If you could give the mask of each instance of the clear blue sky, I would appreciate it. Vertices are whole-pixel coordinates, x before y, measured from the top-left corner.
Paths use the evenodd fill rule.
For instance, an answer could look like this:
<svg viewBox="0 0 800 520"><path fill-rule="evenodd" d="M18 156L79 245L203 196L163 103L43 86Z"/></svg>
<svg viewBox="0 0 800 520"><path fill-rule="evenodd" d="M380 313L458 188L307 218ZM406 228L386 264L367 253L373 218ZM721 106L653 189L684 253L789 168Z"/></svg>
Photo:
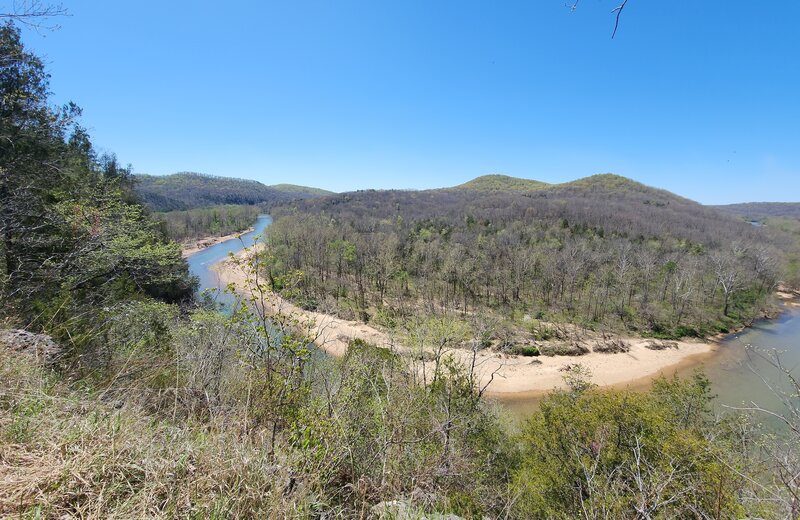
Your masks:
<svg viewBox="0 0 800 520"><path fill-rule="evenodd" d="M800 2L690 1L630 0L614 41L612 9L620 0L584 0L572 14L563 0L487 1L402 0L245 2L63 1L72 16L58 20L61 30L39 34L26 30L26 44L46 58L57 102L72 100L84 108L84 121L100 150L112 151L138 172L159 174L192 171L257 179L265 183L292 182L340 191L367 188L425 188L452 185L483 174L496 172L557 183L601 172L614 172L709 204L763 200L800 201Z"/></svg>

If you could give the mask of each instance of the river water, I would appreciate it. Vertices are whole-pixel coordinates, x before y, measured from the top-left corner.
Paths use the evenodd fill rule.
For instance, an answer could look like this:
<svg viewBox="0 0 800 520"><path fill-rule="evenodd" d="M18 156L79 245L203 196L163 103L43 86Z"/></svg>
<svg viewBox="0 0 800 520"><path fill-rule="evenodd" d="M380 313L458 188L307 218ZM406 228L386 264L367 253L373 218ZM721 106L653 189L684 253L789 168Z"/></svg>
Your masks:
<svg viewBox="0 0 800 520"><path fill-rule="evenodd" d="M225 293L217 272L211 268L212 265L225 259L232 253L236 253L244 248L253 246L263 234L265 229L272 223L272 218L268 215L259 215L253 226L253 230L242 235L238 238L231 239L206 248L192 255L187 258L190 273L199 279L199 292L208 291L223 307L231 305L234 301L234 296Z"/></svg>
<svg viewBox="0 0 800 520"><path fill-rule="evenodd" d="M769 386L779 388L787 382L786 374L782 374L748 346L778 354L783 365L787 369L796 377L800 377L800 308L786 304L783 313L776 319L759 321L744 331L729 336L722 341L717 351L704 362L702 368L713 384L712 389L718 396L718 405L738 406L751 403L778 409L780 405Z"/></svg>
<svg viewBox="0 0 800 520"><path fill-rule="evenodd" d="M785 310L777 319L761 321L742 332L730 335L722 341L716 351L692 368L685 367L664 371L665 376L673 374L688 375L696 368L700 367L712 382L712 390L718 397L715 405L721 410L753 402L776 409L780 406L767 385L779 385L786 379L766 362L746 347L751 346L763 349L775 349L780 352L782 363L796 376L800 377L800 308L786 305ZM210 266L245 248L252 246L272 221L270 215L260 215L254 225L254 230L234 239L223 242L202 250L187 258L190 272L200 279L200 290L218 290L217 301L224 306L233 303L233 296L224 293L218 275ZM514 401L505 404L513 414L526 414L537 405L535 399L531 402Z"/></svg>

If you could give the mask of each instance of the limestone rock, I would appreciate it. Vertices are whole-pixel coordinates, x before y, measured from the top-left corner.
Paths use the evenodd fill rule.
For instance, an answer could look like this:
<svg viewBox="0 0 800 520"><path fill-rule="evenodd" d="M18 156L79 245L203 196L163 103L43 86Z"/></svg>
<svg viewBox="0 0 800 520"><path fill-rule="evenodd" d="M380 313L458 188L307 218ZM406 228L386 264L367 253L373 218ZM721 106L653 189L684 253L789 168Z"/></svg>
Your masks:
<svg viewBox="0 0 800 520"><path fill-rule="evenodd" d="M0 346L4 346L8 349L31 358L39 364L45 365L53 363L62 353L62 348L47 335L32 333L24 330L16 329L0 330Z"/></svg>

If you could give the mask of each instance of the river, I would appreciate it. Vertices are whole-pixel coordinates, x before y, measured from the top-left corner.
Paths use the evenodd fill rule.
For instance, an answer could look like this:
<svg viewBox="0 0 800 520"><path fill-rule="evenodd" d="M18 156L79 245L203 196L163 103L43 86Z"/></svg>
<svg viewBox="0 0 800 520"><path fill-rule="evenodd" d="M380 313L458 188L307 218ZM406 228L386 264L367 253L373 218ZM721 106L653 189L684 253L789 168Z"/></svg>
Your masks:
<svg viewBox="0 0 800 520"><path fill-rule="evenodd" d="M721 410L751 402L764 406L778 407L777 402L762 378L773 384L781 380L780 375L764 361L755 356L749 355L746 346L750 345L766 349L777 349L782 351L781 357L786 367L791 368L793 374L800 376L800 308L787 305L785 311L777 319L760 321L742 332L730 335L722 341L716 351L693 368L684 367L664 372L668 375L676 372L686 376L699 366L711 380L713 392L718 396L716 406ZM244 234L239 238L226 241L204 249L187 258L191 273L200 279L200 290L222 289L218 275L210 266L245 248L252 246L272 221L270 215L260 215L254 225L254 230ZM517 415L523 415L536 406L536 400L526 401L515 401L503 404ZM228 306L234 299L220 290L217 301Z"/></svg>
<svg viewBox="0 0 800 520"><path fill-rule="evenodd" d="M218 274L215 270L211 269L212 265L227 258L230 253L236 253L244 248L253 246L266 229L272 222L272 218L268 215L259 215L253 226L253 230L242 235L238 238L231 239L211 246L187 257L190 273L199 279L199 292L208 291L217 291L216 301L224 306L230 305L234 300L233 296L224 293L224 289L221 285Z"/></svg>
<svg viewBox="0 0 800 520"><path fill-rule="evenodd" d="M713 355L703 363L702 368L713 384L712 389L718 396L718 405L739 406L745 403L754 402L759 405L777 408L779 404L766 384L779 385L786 382L786 376L781 374L761 357L748 352L747 346L778 350L782 364L796 376L800 376L800 308L786 304L785 310L778 318L770 320L762 320L741 332L728 336Z"/></svg>

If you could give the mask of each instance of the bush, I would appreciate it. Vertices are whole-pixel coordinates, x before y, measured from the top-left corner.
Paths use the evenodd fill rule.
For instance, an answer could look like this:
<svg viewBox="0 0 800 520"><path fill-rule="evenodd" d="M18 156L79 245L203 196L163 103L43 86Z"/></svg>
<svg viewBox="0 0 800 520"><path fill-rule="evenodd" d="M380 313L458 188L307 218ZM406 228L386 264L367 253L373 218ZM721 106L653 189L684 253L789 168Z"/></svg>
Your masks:
<svg viewBox="0 0 800 520"><path fill-rule="evenodd" d="M371 318L372 323L389 329L395 329L398 325L397 313L391 307L379 307Z"/></svg>
<svg viewBox="0 0 800 520"><path fill-rule="evenodd" d="M579 356L587 354L590 352L589 348L584 344L577 342L571 343L559 343L543 345L539 349L541 354L545 356Z"/></svg>
<svg viewBox="0 0 800 520"><path fill-rule="evenodd" d="M533 345L525 345L521 346L516 346L512 349L512 353L516 355L526 356L527 357L532 357L539 356L540 352L538 347Z"/></svg>
<svg viewBox="0 0 800 520"><path fill-rule="evenodd" d="M736 467L743 471L741 455L723 429L716 426L709 410L710 395L706 378L697 376L689 380L661 380L647 393L603 391L575 385L573 390L559 391L546 397L524 427L521 439L524 449L521 467L514 473L515 515L521 518L580 518L589 510L593 518L641 518L644 510L649 518L737 518L760 515L757 504L745 501L747 479L732 477L730 467Z"/></svg>
<svg viewBox="0 0 800 520"><path fill-rule="evenodd" d="M677 338L690 337L701 337L701 335L697 329L693 327L683 326L678 326L675 330L675 335Z"/></svg>

